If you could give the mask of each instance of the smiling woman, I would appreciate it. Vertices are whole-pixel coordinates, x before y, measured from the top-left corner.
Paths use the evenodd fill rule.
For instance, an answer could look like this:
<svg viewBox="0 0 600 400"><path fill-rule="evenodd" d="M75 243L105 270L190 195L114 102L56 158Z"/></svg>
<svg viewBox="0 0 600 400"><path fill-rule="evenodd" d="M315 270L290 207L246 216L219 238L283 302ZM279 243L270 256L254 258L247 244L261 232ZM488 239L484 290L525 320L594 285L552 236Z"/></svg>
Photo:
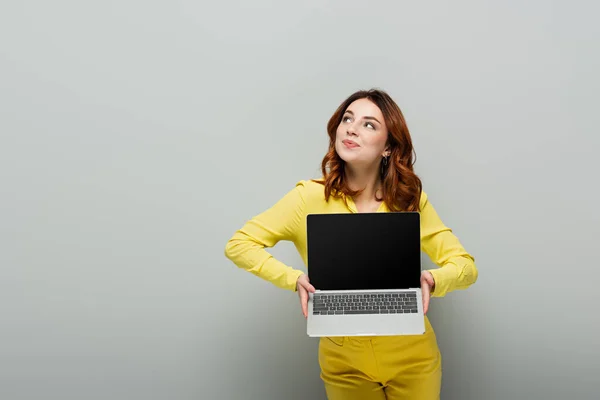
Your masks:
<svg viewBox="0 0 600 400"><path fill-rule="evenodd" d="M385 124L378 121L384 120L378 107L368 99L359 99L352 103L345 112L341 122L336 131L336 151L338 155L358 167L368 162L372 162L378 158L374 156L382 153L385 157L389 157L389 146L387 146L387 128ZM357 149L361 148L360 152L350 151L346 149ZM375 117L372 114L378 115L379 120ZM344 146L339 145L340 141ZM361 144L357 143L359 140Z"/></svg>
<svg viewBox="0 0 600 400"><path fill-rule="evenodd" d="M422 271L420 280L424 312L427 312L431 295L441 297L454 290L467 288L477 280L478 273L473 258L463 247L451 230L443 224L422 188L421 181L413 171L413 146L407 126L399 107L385 92L377 90L355 92L339 106L328 122L329 148L322 162L323 179L302 181L273 206L249 221L235 233L226 245L225 254L238 266L280 287L298 292L303 315L307 317L308 293L316 291L304 273L282 263L264 249L284 240L294 242L305 264L307 263L307 243L306 220L308 214L416 211L420 212L421 248L439 268ZM441 383L441 358L435 334L427 317L425 317L425 333L420 335L332 338L321 337L319 349L319 363L328 398L333 399L439 399Z"/></svg>
<svg viewBox="0 0 600 400"><path fill-rule="evenodd" d="M414 152L409 131L403 115L400 109L387 93L378 90L356 92L346 99L338 108L330 119L327 128L330 140L328 152L321 163L325 184L325 195L328 200L333 190L351 197L360 197L362 187L353 185L352 182L364 182L362 175L373 176L379 170L381 184L376 191L376 199L385 201L391 211L417 211L422 188L421 182L413 170Z"/></svg>

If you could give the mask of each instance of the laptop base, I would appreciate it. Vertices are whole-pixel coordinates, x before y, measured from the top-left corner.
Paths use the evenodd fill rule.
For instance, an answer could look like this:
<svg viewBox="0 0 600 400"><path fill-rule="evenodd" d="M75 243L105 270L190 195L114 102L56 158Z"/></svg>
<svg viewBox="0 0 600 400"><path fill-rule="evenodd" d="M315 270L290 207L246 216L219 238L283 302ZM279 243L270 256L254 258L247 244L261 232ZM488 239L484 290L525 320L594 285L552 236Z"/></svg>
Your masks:
<svg viewBox="0 0 600 400"><path fill-rule="evenodd" d="M313 293L309 294L307 329L307 336L314 337L355 336L386 336L409 335L421 335L425 333L425 322L423 311L421 293L420 289L406 290L406 292L417 293L417 312L413 313L373 314L343 315L314 315ZM340 293L359 293L363 291L324 291L323 294ZM377 291L383 293L401 293L404 291L389 290Z"/></svg>

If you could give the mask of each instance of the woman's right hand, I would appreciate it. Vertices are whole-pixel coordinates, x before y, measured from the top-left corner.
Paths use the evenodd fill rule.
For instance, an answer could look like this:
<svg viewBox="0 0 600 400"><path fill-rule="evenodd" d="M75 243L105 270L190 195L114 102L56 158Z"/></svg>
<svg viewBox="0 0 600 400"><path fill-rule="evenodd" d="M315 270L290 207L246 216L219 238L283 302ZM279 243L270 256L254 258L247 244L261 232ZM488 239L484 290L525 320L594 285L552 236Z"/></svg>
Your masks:
<svg viewBox="0 0 600 400"><path fill-rule="evenodd" d="M309 292L314 293L316 289L310 284L308 276L306 274L302 274L297 281L297 290L300 300L302 312L306 319L308 315L308 306Z"/></svg>

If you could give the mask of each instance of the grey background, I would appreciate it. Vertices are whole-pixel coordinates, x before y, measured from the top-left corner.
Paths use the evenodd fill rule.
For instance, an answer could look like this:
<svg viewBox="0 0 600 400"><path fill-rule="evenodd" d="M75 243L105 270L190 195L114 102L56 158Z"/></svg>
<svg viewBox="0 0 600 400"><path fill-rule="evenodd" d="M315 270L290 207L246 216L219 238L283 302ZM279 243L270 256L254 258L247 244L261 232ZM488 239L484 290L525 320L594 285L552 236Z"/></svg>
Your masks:
<svg viewBox="0 0 600 400"><path fill-rule="evenodd" d="M340 102L354 90L379 86L391 94L405 113L417 152L417 169L434 206L476 259L481 277L471 289L434 300L430 316L444 356L443 399L598 399L595 387L600 353L597 310L599 214L597 210L598 136L599 5L590 1L417 2L299 1L47 1L0 1L0 397L4 400L39 399L324 399L317 361L317 341L306 337L296 297L236 268L222 255L227 239L249 218L273 204L299 180L315 177L326 148L325 123ZM304 268L292 245L283 242L271 251L284 262Z"/></svg>

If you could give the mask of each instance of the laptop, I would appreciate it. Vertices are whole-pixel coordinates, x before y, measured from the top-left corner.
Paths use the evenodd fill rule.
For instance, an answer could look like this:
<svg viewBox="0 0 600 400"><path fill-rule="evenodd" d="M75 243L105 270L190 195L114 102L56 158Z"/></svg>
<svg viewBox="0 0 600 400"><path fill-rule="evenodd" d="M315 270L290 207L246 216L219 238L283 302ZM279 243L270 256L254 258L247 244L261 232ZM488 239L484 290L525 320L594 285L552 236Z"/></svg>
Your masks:
<svg viewBox="0 0 600 400"><path fill-rule="evenodd" d="M420 218L419 212L376 213L308 214L307 222L308 278L317 291L309 294L307 328L307 333L309 337L417 335L425 333L425 325L420 284L421 265Z"/></svg>

